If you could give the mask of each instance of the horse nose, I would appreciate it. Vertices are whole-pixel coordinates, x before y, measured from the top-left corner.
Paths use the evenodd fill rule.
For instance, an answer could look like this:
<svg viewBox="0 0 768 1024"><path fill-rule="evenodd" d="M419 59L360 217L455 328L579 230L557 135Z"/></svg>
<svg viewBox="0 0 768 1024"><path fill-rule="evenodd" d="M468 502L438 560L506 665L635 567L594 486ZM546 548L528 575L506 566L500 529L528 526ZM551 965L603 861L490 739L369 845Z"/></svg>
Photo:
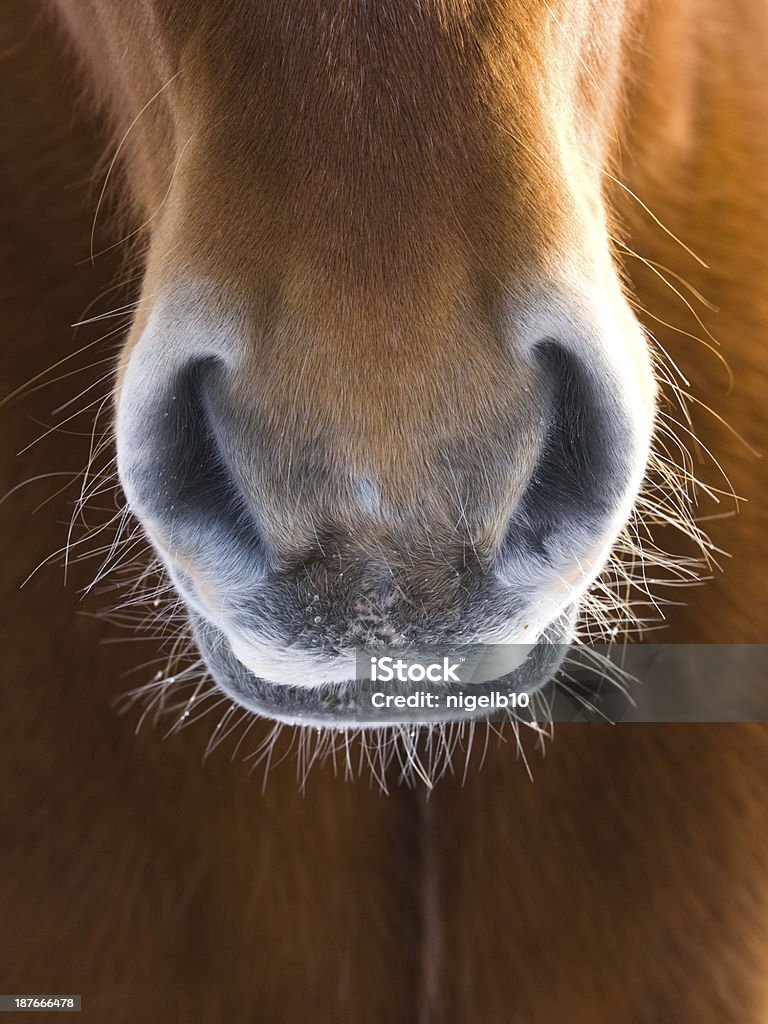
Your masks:
<svg viewBox="0 0 768 1024"><path fill-rule="evenodd" d="M201 332L195 318L176 309L155 313L127 361L118 402L118 466L127 498L156 546L188 606L214 624L241 662L253 673L279 682L333 679L341 655L366 642L451 641L529 641L576 602L599 568L628 510L644 464L645 430L633 407L632 381L607 358L608 344L595 327L596 340L570 326L542 330L508 357L509 371L531 382L511 396L499 387L485 407L496 415L474 416L461 405L439 413L434 440L418 417L419 438L390 433L398 447L386 464L410 478L409 488L373 469L362 475L345 472L348 445L361 444L353 434L311 435L296 417L254 431L235 397L248 392L248 368L233 331ZM266 411L259 422L269 424L270 395L260 396ZM283 394L278 408L292 410ZM320 423L329 405L316 414Z"/></svg>

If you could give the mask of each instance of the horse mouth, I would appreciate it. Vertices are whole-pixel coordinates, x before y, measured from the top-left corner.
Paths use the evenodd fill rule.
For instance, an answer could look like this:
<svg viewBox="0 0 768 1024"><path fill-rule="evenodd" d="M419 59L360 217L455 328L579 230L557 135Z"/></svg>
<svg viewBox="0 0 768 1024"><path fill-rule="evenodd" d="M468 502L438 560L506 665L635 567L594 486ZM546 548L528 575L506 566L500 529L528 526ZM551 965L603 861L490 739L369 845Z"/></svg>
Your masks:
<svg viewBox="0 0 768 1024"><path fill-rule="evenodd" d="M523 707L529 719L534 711L530 700L553 679L567 654L573 634L575 609L569 609L552 622L532 644L528 645L515 668L496 677L469 682L448 680L437 683L425 683L399 679L385 682L362 677L314 686L275 683L254 674L236 658L225 636L218 628L196 612L190 613L193 631L200 652L216 684L234 702L262 717L293 725L334 728L372 728L396 725L427 725L470 720L517 717L516 708ZM509 702L505 708L498 705L498 694L503 694ZM430 702L425 694L435 694Z"/></svg>

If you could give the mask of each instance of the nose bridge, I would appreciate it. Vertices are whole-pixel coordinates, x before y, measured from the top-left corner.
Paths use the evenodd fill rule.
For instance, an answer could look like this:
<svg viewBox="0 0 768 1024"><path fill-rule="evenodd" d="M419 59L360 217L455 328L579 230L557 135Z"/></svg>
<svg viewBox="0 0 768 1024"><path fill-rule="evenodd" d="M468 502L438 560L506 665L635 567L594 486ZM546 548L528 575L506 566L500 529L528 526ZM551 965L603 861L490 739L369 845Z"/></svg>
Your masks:
<svg viewBox="0 0 768 1024"><path fill-rule="evenodd" d="M469 302L465 292L460 301L453 294L450 309L442 308L439 297L423 298L409 309L370 307L362 293L322 319L328 297L284 295L266 320L250 308L238 324L242 363L221 378L217 399L229 424L229 461L244 493L260 511L263 531L271 545L289 558L313 542L316 533L364 534L375 545L380 524L401 524L405 550L416 545L424 532L443 537L460 536L476 546L486 534L494 532L530 474L543 434L545 400L537 367L505 337L501 319Z"/></svg>
<svg viewBox="0 0 768 1024"><path fill-rule="evenodd" d="M562 245L565 193L536 79L542 74L515 33L498 34L491 9L470 15L463 5L396 3L404 15L381 15L363 5L317 19L315 5L289 0L291 32L287 37L280 27L287 13L262 26L242 64L229 62L209 81L210 61L203 61L201 80L183 75L178 84L186 111L199 107L205 123L185 122L178 139L188 139L173 175L168 197L151 227L158 265L183 266L192 274L231 282L247 303L249 292L294 286L298 296L314 291L311 302L325 317L337 303L332 283L337 282L343 306L358 287L373 285L386 304L396 307L419 281L439 297L443 307L463 288L444 269L459 259L471 263L486 292L491 281L518 275L532 260L541 265ZM539 45L544 14L528 17L531 48ZM515 87L510 88L498 64L503 60ZM245 38L229 39L241 56ZM246 87L252 91L254 103L242 103ZM242 80L244 66L257 81ZM370 287L362 306L370 310ZM522 156L533 145L531 159Z"/></svg>

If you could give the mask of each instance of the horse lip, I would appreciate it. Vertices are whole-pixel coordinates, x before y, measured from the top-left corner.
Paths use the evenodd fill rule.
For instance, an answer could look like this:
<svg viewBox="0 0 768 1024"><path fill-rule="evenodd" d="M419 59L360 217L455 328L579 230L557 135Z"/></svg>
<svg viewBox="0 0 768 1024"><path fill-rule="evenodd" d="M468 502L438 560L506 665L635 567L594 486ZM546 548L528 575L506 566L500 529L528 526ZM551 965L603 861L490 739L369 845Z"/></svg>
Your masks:
<svg viewBox="0 0 768 1024"><path fill-rule="evenodd" d="M194 611L190 611L194 635L203 658L218 686L235 702L260 716L294 725L335 728L372 728L396 725L427 725L489 718L487 707L473 709L440 707L427 711L422 708L374 709L370 698L373 693L383 691L406 695L422 688L417 684L384 684L366 679L355 679L313 687L274 683L253 674L234 655L223 633L205 618ZM469 684L441 684L441 692L447 694L470 693L479 698L498 691L533 694L539 691L553 678L566 656L572 635L574 610L570 609L554 621L534 644L523 662L511 672L495 679Z"/></svg>

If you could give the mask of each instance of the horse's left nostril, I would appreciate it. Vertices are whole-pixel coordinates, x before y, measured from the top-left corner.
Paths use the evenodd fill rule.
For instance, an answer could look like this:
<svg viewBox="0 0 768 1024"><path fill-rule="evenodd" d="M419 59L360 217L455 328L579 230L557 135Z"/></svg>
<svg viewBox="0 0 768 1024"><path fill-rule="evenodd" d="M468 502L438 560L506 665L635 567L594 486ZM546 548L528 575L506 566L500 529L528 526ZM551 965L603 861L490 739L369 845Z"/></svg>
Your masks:
<svg viewBox="0 0 768 1024"><path fill-rule="evenodd" d="M620 396L621 389L606 366L603 373L555 341L547 340L536 347L549 398L548 427L532 476L510 522L501 554L501 558L532 553L556 565L573 564L595 547L624 515L638 463L632 419Z"/></svg>

